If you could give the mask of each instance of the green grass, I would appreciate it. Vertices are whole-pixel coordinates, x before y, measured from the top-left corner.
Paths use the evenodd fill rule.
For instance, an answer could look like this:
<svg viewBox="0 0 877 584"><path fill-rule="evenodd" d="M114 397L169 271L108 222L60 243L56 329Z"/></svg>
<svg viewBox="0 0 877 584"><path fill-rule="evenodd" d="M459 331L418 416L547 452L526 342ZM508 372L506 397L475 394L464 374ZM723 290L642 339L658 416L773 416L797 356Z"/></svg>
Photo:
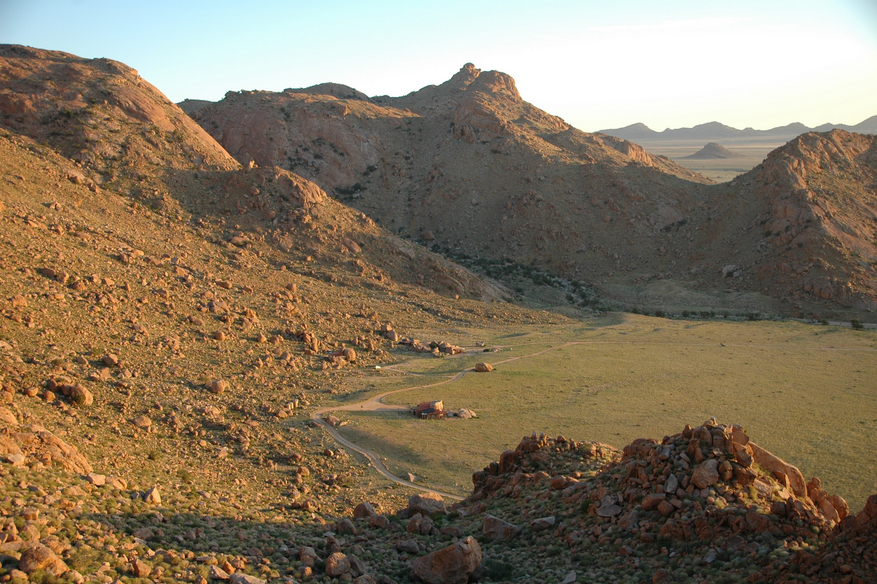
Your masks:
<svg viewBox="0 0 877 584"><path fill-rule="evenodd" d="M630 315L620 320L617 315L589 326L548 327L519 334L479 332L490 346L505 346L498 352L443 360L412 355L399 370L418 373L375 385L375 392L420 385L448 377L482 360L495 364L497 370L488 374L469 373L452 383L387 396L385 403L408 404L439 398L450 408L472 407L481 418L468 421L423 422L400 414L342 413L351 423L342 430L355 441L385 456L388 467L399 474L414 473L433 486L465 494L470 490L470 476L533 431L575 439L604 442L620 448L637 437L660 437L680 431L685 423L698 424L714 415L723 423L742 423L754 441L799 467L806 477L819 476L827 489L845 496L856 510L877 490L877 462L869 450L877 435L877 334L841 328L772 322L702 322L674 321ZM506 363L502 361L543 351L551 346L556 350Z"/></svg>

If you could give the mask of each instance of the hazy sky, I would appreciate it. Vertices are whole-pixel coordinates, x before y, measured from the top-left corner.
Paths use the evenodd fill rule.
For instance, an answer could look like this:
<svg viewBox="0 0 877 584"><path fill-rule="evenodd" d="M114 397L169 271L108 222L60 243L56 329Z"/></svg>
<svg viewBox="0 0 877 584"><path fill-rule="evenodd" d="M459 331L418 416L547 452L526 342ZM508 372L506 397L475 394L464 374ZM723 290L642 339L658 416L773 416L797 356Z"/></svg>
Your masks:
<svg viewBox="0 0 877 584"><path fill-rule="evenodd" d="M399 1L297 0L262 2L188 1L0 0L0 41L68 52L88 58L108 57L131 65L175 102L188 98L219 100L228 90L251 89L279 90L330 81L347 84L370 95L400 95L447 80L468 61L485 70L497 69L513 76L524 99L587 132L642 122L657 130L718 121L734 126L765 129L797 121L812 126L827 122L855 124L877 113L877 0L736 0L732 1L610 0L532 1Z"/></svg>

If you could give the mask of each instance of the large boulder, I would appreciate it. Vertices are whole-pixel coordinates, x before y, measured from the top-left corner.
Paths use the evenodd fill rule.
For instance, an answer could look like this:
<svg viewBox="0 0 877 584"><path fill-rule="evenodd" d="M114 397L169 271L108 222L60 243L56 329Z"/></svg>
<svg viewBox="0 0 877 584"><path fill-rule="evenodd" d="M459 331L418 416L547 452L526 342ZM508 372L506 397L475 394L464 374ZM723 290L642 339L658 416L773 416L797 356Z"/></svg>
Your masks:
<svg viewBox="0 0 877 584"><path fill-rule="evenodd" d="M697 488L701 489L709 487L717 483L719 479L718 462L716 459L708 459L694 469L692 476L691 481Z"/></svg>
<svg viewBox="0 0 877 584"><path fill-rule="evenodd" d="M797 497L802 498L807 496L807 486L802 473L797 467L786 462L770 452L752 442L748 443L749 450L755 463L771 474L782 482L783 476L788 478L789 485Z"/></svg>
<svg viewBox="0 0 877 584"><path fill-rule="evenodd" d="M48 574L54 576L59 576L69 571L68 566L48 547L39 543L30 547L22 553L19 562L19 569L27 574L30 574L38 570L43 570Z"/></svg>
<svg viewBox="0 0 877 584"><path fill-rule="evenodd" d="M483 534L495 541L505 541L514 538L520 531L519 527L492 515L486 513L483 523Z"/></svg>
<svg viewBox="0 0 877 584"><path fill-rule="evenodd" d="M471 535L460 541L415 560L412 566L414 573L419 579L428 584L465 584L481 563L482 559L482 552L479 544Z"/></svg>
<svg viewBox="0 0 877 584"><path fill-rule="evenodd" d="M443 498L438 494L427 492L420 494L412 495L409 499L408 509L410 516L419 513L424 516L433 516L448 513Z"/></svg>

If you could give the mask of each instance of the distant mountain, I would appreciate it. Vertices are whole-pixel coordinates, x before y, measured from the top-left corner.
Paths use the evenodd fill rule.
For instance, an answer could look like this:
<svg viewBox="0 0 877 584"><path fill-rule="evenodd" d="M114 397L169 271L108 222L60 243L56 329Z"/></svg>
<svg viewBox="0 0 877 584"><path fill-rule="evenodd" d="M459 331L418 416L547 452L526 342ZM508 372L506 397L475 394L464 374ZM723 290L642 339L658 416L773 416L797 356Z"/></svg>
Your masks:
<svg viewBox="0 0 877 584"><path fill-rule="evenodd" d="M774 139L780 141L787 141L802 134L813 131L826 132L836 129L865 134L877 134L877 114L855 125L837 124L825 124L812 128L800 123L794 123L766 130L756 130L750 127L740 130L715 121L688 128L665 129L659 133L640 122L622 128L601 130L597 132L636 142L657 142L686 140L709 141L721 141L751 139Z"/></svg>
<svg viewBox="0 0 877 584"><path fill-rule="evenodd" d="M683 158L688 159L697 160L738 158L743 156L742 154L729 150L723 146L715 142L710 142L704 146L701 150L691 155Z"/></svg>

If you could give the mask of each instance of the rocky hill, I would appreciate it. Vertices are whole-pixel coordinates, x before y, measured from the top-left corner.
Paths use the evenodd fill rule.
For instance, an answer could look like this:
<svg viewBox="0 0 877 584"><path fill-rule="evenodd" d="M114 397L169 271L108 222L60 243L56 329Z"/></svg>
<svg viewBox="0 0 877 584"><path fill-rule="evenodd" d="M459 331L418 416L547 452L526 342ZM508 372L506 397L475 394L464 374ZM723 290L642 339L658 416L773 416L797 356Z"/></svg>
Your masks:
<svg viewBox="0 0 877 584"><path fill-rule="evenodd" d="M355 207L396 233L443 250L478 257L492 262L538 266L570 280L593 281L641 271L660 272L672 262L653 237L691 212L708 180L621 139L585 134L522 100L511 77L499 72L483 72L468 64L449 81L397 98L347 99L301 91L229 93L222 101L192 113L196 120L239 160L286 167L319 184L335 197Z"/></svg>
<svg viewBox="0 0 877 584"><path fill-rule="evenodd" d="M822 317L836 314L837 309L860 311L875 307L872 244L873 159L867 152L873 137L853 137L856 148L830 146L834 167L844 171L832 179L807 158L820 155L793 145L811 140L833 145L845 133L798 139L730 186L716 185L662 157L654 157L635 144L603 134L585 134L521 99L512 78L500 72L482 72L470 64L446 82L397 98L383 96L368 99L348 88L321 94L321 89L229 93L222 101L196 110L192 116L239 161L279 165L301 174L396 233L453 255L475 257L498 273L517 265L534 266L571 281L587 283L617 306L686 309L720 308ZM827 230L809 229L807 239L794 239L778 200L794 200L809 181L825 181L832 186L814 186L829 205L846 209ZM781 180L783 166L808 169L807 174ZM852 246L847 256L832 252L841 241ZM793 285L777 285L778 279L798 279Z"/></svg>
<svg viewBox="0 0 877 584"><path fill-rule="evenodd" d="M799 310L805 301L830 302L865 310L874 308L877 297L877 249L874 244L877 225L877 140L873 135L850 134L841 129L824 134L812 133L803 135L770 154L764 163L728 184L718 186L711 218L706 223L700 244L705 255L727 253L726 257L751 279L751 285L760 287L763 293L783 299Z"/></svg>
<svg viewBox="0 0 877 584"><path fill-rule="evenodd" d="M264 524L285 522L288 528L349 508L345 485L378 504L391 505L400 498L381 485L357 479L368 472L364 465L323 446L322 431L309 427L307 411L348 388L345 372L355 377L387 361L394 343L380 330L392 323L395 330L563 320L560 316L522 310L503 301L506 290L435 254L392 235L361 214L329 198L317 185L278 167L241 166L172 103L124 64L14 46L0 47L0 355L0 558L4 580L38 582L55 577L66 559L69 580L143 576L140 560L157 567L141 527L161 533L159 510L194 521L184 532L207 547L215 543L206 525L265 535ZM125 512L124 526L109 516Z"/></svg>
<svg viewBox="0 0 877 584"><path fill-rule="evenodd" d="M725 159L741 157L743 155L730 150L719 144L714 142L710 142L697 152L684 158L696 160L717 159Z"/></svg>

